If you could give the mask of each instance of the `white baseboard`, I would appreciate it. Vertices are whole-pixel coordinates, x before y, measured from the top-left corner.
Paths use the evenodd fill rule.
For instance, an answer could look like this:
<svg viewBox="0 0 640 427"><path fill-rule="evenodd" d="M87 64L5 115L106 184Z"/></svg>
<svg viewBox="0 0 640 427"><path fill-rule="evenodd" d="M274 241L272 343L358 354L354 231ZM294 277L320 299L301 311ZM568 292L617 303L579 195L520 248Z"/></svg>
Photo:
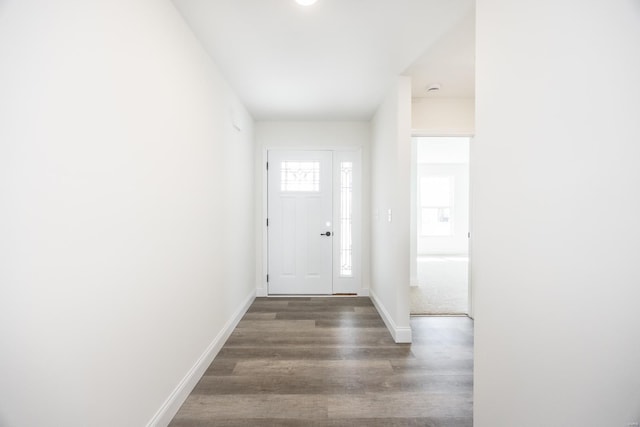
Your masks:
<svg viewBox="0 0 640 427"><path fill-rule="evenodd" d="M266 287L261 287L263 288L257 288L256 291L256 297L267 297L268 295L268 291Z"/></svg>
<svg viewBox="0 0 640 427"><path fill-rule="evenodd" d="M256 297L256 293L254 289L247 297L240 307L236 311L193 366L187 373L157 412L147 424L147 427L152 427L167 426L171 421L209 366L250 306Z"/></svg>
<svg viewBox="0 0 640 427"><path fill-rule="evenodd" d="M367 297L370 295L369 290L369 288L362 288L357 292L358 296L363 297Z"/></svg>
<svg viewBox="0 0 640 427"><path fill-rule="evenodd" d="M382 303L373 290L370 290L370 297L375 307L379 313L391 334L393 338L396 343L412 343L412 333L410 327L398 327Z"/></svg>
<svg viewBox="0 0 640 427"><path fill-rule="evenodd" d="M394 339L396 343L412 343L412 332L410 327L396 327L395 330L395 334Z"/></svg>

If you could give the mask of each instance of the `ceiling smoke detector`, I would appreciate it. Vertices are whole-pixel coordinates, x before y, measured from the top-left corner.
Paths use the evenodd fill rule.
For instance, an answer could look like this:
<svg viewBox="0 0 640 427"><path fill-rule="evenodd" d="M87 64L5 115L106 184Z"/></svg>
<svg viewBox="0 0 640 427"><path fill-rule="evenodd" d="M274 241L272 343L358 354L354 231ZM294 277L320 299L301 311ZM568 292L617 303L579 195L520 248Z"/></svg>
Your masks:
<svg viewBox="0 0 640 427"><path fill-rule="evenodd" d="M437 92L441 89L441 85L438 83L434 83L427 86L426 91L429 93Z"/></svg>

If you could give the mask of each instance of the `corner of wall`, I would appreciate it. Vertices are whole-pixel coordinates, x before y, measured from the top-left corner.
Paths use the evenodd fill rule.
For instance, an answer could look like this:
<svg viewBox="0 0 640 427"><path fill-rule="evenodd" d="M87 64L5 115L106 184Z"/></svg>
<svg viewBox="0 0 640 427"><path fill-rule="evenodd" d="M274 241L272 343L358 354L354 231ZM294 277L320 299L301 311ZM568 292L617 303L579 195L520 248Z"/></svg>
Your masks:
<svg viewBox="0 0 640 427"><path fill-rule="evenodd" d="M397 326L395 322L383 303L373 290L370 290L370 297L376 309L380 315L396 343L412 343L412 332L410 326L403 327Z"/></svg>

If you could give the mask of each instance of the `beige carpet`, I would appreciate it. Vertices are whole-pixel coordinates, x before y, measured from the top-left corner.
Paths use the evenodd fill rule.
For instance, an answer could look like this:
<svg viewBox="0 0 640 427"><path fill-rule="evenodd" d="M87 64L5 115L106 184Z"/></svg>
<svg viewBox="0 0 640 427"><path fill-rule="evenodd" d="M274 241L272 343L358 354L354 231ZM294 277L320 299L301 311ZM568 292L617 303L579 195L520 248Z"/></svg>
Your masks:
<svg viewBox="0 0 640 427"><path fill-rule="evenodd" d="M418 315L459 315L468 313L468 258L460 256L431 256L427 257L419 257L417 264L419 286L410 288L410 302L411 314Z"/></svg>

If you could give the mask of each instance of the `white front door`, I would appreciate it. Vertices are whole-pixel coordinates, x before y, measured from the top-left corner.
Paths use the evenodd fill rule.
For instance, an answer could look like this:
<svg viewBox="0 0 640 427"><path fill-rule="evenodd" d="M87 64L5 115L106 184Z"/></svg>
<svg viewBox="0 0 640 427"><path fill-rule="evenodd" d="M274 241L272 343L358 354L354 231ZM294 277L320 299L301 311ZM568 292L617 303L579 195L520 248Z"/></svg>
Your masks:
<svg viewBox="0 0 640 427"><path fill-rule="evenodd" d="M268 290L269 294L332 294L332 246L333 235L332 204L332 151L293 151L271 150L268 154Z"/></svg>

